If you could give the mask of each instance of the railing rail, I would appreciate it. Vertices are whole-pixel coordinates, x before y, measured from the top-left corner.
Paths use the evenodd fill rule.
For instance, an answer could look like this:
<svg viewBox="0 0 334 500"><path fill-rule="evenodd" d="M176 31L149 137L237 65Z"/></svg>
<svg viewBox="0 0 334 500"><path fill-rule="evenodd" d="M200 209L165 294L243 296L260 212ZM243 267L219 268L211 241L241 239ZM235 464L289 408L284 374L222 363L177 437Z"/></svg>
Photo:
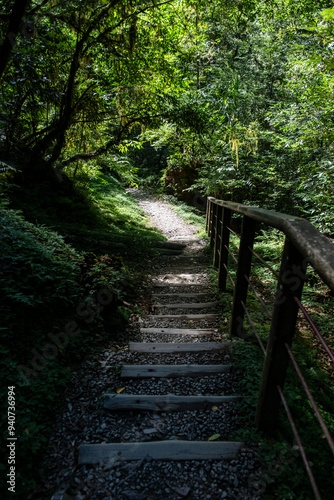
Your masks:
<svg viewBox="0 0 334 500"><path fill-rule="evenodd" d="M234 292L229 335L243 338L248 337L243 332L244 316L246 315L264 353L265 357L258 398L255 420L257 427L264 432L270 433L276 428L279 409L282 403L287 412L290 423L291 418L283 392L288 364L292 363L295 368L318 418L330 448L334 452L333 441L323 421L307 388L291 351L291 347L295 331L298 311L301 310L334 365L334 355L300 301L306 276L306 269L309 264L333 292L334 290L334 244L322 234L307 220L289 215L208 197L206 227L213 252L213 264L218 270L219 289L225 292L227 276L234 287ZM277 287L272 314L262 299L260 301L271 321L269 337L265 348L258 334L246 307L248 287L254 288L250 279L250 273L253 255L259 259L277 278ZM266 263L253 249L257 223L263 223L285 233L285 241L279 274ZM235 233L230 227L233 212L243 215L241 229L238 259L233 258L237 263L236 278L234 281L228 269L228 257L231 253L229 246L230 233ZM319 498L304 451L302 455L316 498Z"/></svg>

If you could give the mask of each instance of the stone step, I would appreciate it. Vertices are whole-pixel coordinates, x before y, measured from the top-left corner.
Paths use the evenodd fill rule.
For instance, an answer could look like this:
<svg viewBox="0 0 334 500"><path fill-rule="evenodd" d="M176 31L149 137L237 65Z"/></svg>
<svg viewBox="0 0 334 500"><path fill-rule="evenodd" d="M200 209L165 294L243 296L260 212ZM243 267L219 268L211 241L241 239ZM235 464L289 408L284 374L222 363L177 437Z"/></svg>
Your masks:
<svg viewBox="0 0 334 500"><path fill-rule="evenodd" d="M155 304L151 307L156 308L179 309L200 309L211 308L216 306L220 304L219 303L218 300L214 302L194 303L190 303L160 304Z"/></svg>
<svg viewBox="0 0 334 500"><path fill-rule="evenodd" d="M146 319L181 319L191 320L212 319L217 319L221 318L221 314L217 314L211 313L213 314L190 314L168 315L147 315L143 318Z"/></svg>
<svg viewBox="0 0 334 500"><path fill-rule="evenodd" d="M167 248L155 248L155 251L160 254L162 255L166 255L175 256L180 255L182 254L182 250L171 249Z"/></svg>
<svg viewBox="0 0 334 500"><path fill-rule="evenodd" d="M230 372L232 365L157 365L122 365L121 376L122 379L150 378L156 377L161 378L193 377L210 376L217 374Z"/></svg>
<svg viewBox="0 0 334 500"><path fill-rule="evenodd" d="M164 328L148 327L146 328L140 328L141 333L151 334L186 335L195 336L208 335L212 335L217 333L217 329L212 328L202 329L196 329L174 328Z"/></svg>
<svg viewBox="0 0 334 500"><path fill-rule="evenodd" d="M213 352L224 350L228 347L230 347L230 343L215 342L175 343L162 343L140 342L130 342L130 351L136 352L151 353L190 353Z"/></svg>
<svg viewBox="0 0 334 500"><path fill-rule="evenodd" d="M186 411L202 409L211 409L215 406L221 406L229 402L240 400L240 396L179 396L171 394L165 395L138 395L116 394L106 394L105 397L104 408L108 409L112 411L127 410L164 412L177 411Z"/></svg>
<svg viewBox="0 0 334 500"><path fill-rule="evenodd" d="M153 288L154 287L161 288L169 287L167 288L180 287L197 287L210 288L210 285L206 283L191 283L187 282L179 283L169 282L165 281L164 283L160 282L161 283L152 283Z"/></svg>
<svg viewBox="0 0 334 500"><path fill-rule="evenodd" d="M79 456L78 461L79 465L100 463L101 464L110 462L140 460L147 458L166 461L173 460L211 460L232 459L236 457L238 453L245 444L239 442L217 441L195 441L167 440L165 441L159 441L136 443L83 444L79 448Z"/></svg>
<svg viewBox="0 0 334 500"><path fill-rule="evenodd" d="M187 245L186 243L182 242L182 240L178 241L163 241L157 242L155 243L155 247L160 248L165 248L177 250L183 250Z"/></svg>
<svg viewBox="0 0 334 500"><path fill-rule="evenodd" d="M203 238L190 238L179 236L181 237L173 237L168 239L168 241L173 242L183 242L186 244L201 243L205 246L206 242Z"/></svg>
<svg viewBox="0 0 334 500"><path fill-rule="evenodd" d="M205 293L168 293L152 294L151 297L154 298L168 297L187 298L199 298L208 297L212 295L209 291Z"/></svg>
<svg viewBox="0 0 334 500"><path fill-rule="evenodd" d="M163 267L166 271L166 274L203 274L205 271L207 266L204 265L195 267L194 266L188 267L183 267L175 266L175 267L169 264Z"/></svg>
<svg viewBox="0 0 334 500"><path fill-rule="evenodd" d="M207 278L207 274L202 272L200 273L185 273L181 272L183 273L164 273L160 275L156 275L157 280L162 280L166 281L170 279L180 279L187 280L187 281L191 279L200 277L203 278Z"/></svg>

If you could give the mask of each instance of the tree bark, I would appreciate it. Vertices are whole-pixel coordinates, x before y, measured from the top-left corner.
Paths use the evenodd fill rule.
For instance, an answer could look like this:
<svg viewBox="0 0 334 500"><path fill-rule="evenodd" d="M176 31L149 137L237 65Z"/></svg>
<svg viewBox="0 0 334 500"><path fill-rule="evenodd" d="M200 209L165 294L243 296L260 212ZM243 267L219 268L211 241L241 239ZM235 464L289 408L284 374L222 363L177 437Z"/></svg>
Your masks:
<svg viewBox="0 0 334 500"><path fill-rule="evenodd" d="M12 11L10 16L8 28L5 38L0 48L0 80L4 72L9 61L12 50L15 45L15 39L19 32L22 20L26 10L29 0L15 0Z"/></svg>

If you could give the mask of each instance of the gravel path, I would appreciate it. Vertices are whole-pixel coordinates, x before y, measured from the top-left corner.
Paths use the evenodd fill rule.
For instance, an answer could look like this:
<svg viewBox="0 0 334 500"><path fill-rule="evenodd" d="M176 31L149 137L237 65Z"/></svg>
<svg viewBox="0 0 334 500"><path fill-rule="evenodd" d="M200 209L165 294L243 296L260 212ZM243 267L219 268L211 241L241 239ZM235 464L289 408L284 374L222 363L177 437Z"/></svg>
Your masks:
<svg viewBox="0 0 334 500"><path fill-rule="evenodd" d="M244 447L235 460L190 461L170 462L153 460L149 457L139 461L129 462L119 462L112 460L106 464L78 466L78 447L86 443L137 442L164 440L197 440L206 441L214 435L220 435L219 440L229 440L238 427L238 416L235 403L230 402L210 410L179 411L166 413L125 411L114 413L103 408L104 393L121 391L128 394L235 395L238 374L236 370L213 376L172 378L164 379L121 380L119 375L122 364L227 364L231 361L229 351L187 354L151 354L130 352L128 346L117 346L113 344L93 359L85 362L74 376L66 394L66 410L59 417L52 436L45 463L44 486L58 489L59 494L52 500L168 500L191 499L195 500L244 499L255 500L261 498L261 471L255 449ZM186 274L173 280L177 283L192 283L193 286L168 286L168 293L199 292L208 295L199 302L215 301L208 277L203 271L203 262L206 258L200 254L206 242L195 239L196 228L187 224L175 214L169 205L141 192L132 190L132 194L157 228L171 240L184 240L188 241L185 253L195 254L192 265L202 265L196 275ZM219 332L219 324L226 319L224 315L217 318L198 320L154 318L158 314L163 314L165 310L148 306L147 314L134 317L129 328L131 341L152 342L199 342L224 340ZM173 270L185 265L178 257L158 256L152 264L152 272L142 292L149 304L173 303L170 297L158 297L165 289L158 286L169 280ZM207 329L213 328L213 335L195 336L140 333L142 327ZM194 312L182 308L174 310L172 314L189 314ZM209 312L205 309L196 310L195 314ZM210 312L216 313L220 310L215 306Z"/></svg>

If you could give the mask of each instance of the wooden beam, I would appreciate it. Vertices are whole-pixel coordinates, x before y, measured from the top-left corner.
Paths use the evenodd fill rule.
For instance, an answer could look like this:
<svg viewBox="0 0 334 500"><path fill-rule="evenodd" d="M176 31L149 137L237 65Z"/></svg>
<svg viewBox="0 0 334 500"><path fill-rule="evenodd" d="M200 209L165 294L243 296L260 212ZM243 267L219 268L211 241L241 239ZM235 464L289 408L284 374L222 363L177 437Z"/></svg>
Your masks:
<svg viewBox="0 0 334 500"><path fill-rule="evenodd" d="M177 343L162 343L140 342L130 342L130 351L138 352L151 353L177 353L181 352L185 353L216 352L225 349L231 345L230 343L213 342Z"/></svg>
<svg viewBox="0 0 334 500"><path fill-rule="evenodd" d="M242 442L206 441L193 441L170 440L166 441L160 441L137 443L121 443L99 444L84 444L79 447L79 457L78 461L79 465L85 464L102 463L112 460L122 461L135 460L140 460L149 457L154 460L211 460L232 459L236 457L238 453L244 445Z"/></svg>
<svg viewBox="0 0 334 500"><path fill-rule="evenodd" d="M256 414L256 424L259 429L268 433L273 432L276 427L281 400L277 385L283 390L289 358L285 344L291 346L295 331L298 312L298 306L294 297L301 298L306 272L307 262L291 241L286 238L283 252L271 325L267 346L258 399Z"/></svg>
<svg viewBox="0 0 334 500"><path fill-rule="evenodd" d="M221 314L183 314L179 315L148 315L143 318L148 319L179 319L194 320L199 319L197 320L204 319L216 319L221 318Z"/></svg>
<svg viewBox="0 0 334 500"><path fill-rule="evenodd" d="M248 287L248 283L247 278L249 278L251 268L252 254L249 248L253 248L256 226L256 221L244 215L242 225L240 243L239 249L237 270L232 309L230 328L230 336L244 338L243 327L245 311L242 304L246 304Z"/></svg>
<svg viewBox="0 0 334 500"><path fill-rule="evenodd" d="M213 295L209 292L203 293L179 293L175 292L177 293L169 293L151 294L152 298L167 297L190 298L194 298L207 297Z"/></svg>
<svg viewBox="0 0 334 500"><path fill-rule="evenodd" d="M153 307L156 308L183 309L181 308L189 309L202 309L214 307L220 304L219 303L218 301L214 301L216 302L193 303L184 303L164 304L154 304Z"/></svg>
<svg viewBox="0 0 334 500"><path fill-rule="evenodd" d="M121 378L151 378L155 377L160 378L195 377L208 376L220 373L225 373L231 371L231 365L157 365L122 365Z"/></svg>
<svg viewBox="0 0 334 500"><path fill-rule="evenodd" d="M211 335L215 333L216 333L216 329L211 328L205 329L199 329L165 328L158 328L153 327L149 328L140 328L140 332L150 334L150 333L154 334L185 335L195 336L204 335Z"/></svg>
<svg viewBox="0 0 334 500"><path fill-rule="evenodd" d="M104 408L114 411L128 410L165 412L174 411L185 411L201 409L211 410L213 406L222 406L229 402L240 400L240 396L179 396L171 394L165 395L138 395L116 394L106 394L105 397Z"/></svg>

